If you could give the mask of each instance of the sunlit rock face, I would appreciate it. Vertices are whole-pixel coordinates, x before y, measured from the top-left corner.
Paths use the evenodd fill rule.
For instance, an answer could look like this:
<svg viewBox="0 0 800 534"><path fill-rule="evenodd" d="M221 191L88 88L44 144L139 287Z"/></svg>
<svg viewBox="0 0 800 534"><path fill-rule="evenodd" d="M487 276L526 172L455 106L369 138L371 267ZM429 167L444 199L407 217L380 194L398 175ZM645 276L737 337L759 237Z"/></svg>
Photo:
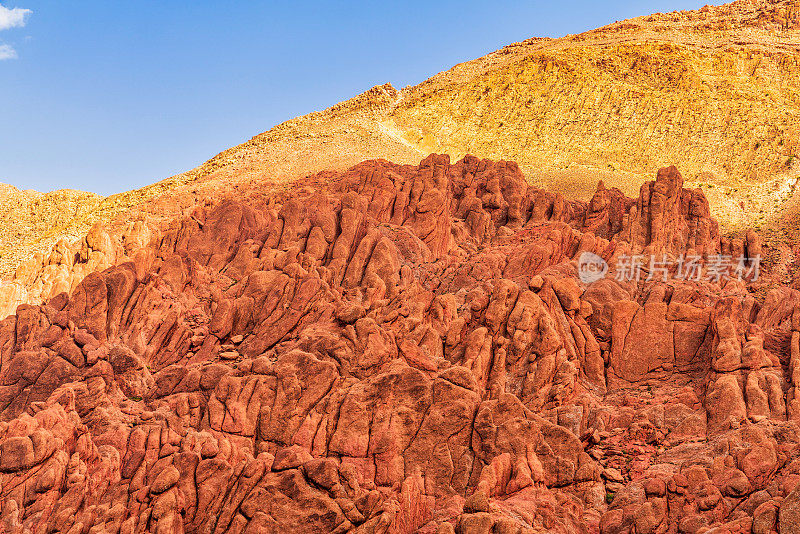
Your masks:
<svg viewBox="0 0 800 534"><path fill-rule="evenodd" d="M775 282L768 266L741 279L732 264L716 282L709 277L715 256L741 257L751 268L763 250L757 233L722 238L701 191L685 188L677 168L663 168L635 199L601 184L589 203L529 186L516 163L431 155L416 166L369 160L343 172L323 172L283 191L253 189L198 205L135 246L136 253L117 255L100 227L84 240L83 251L53 261L108 261L108 268L87 274L76 286L37 306L23 305L0 324L0 522L7 532L513 532L701 532L703 527L738 532L792 532L799 507L800 293ZM698 279L689 279L673 268L656 277L648 264L637 278L626 274L625 261L636 255L677 261L690 255L699 257ZM579 269L587 252L607 269L588 283Z"/></svg>

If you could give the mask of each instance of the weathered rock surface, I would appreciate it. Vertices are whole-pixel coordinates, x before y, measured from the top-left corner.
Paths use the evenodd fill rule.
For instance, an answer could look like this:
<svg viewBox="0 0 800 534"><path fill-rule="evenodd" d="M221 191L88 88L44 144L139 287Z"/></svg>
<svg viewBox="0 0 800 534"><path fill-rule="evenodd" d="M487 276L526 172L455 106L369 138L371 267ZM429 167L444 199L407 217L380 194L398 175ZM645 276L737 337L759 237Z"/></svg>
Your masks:
<svg viewBox="0 0 800 534"><path fill-rule="evenodd" d="M51 257L52 265L96 265L41 306L23 305L0 324L0 532L195 532L522 533L793 532L800 503L800 404L800 293L792 289L721 278L718 282L664 279L616 280L617 264L627 254L709 255L761 253L759 237L721 238L702 192L686 189L676 168L666 168L633 199L601 185L591 202L567 201L561 195L529 186L515 163L431 155L416 166L369 160L342 173L325 172L282 192L264 193L255 189L194 208L162 228L132 230L128 249L97 226L78 250ZM610 276L586 285L578 276L577 259L588 251L610 263Z"/></svg>

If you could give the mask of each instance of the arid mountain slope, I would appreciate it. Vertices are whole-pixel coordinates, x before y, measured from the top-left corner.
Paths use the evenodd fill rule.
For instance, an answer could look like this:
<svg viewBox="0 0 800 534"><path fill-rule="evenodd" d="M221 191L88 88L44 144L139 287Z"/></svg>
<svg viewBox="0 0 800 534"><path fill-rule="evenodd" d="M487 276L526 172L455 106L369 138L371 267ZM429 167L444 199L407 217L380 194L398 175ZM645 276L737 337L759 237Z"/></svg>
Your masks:
<svg viewBox="0 0 800 534"><path fill-rule="evenodd" d="M518 160L522 165L559 167L582 162L643 173L664 161L675 161L694 176L707 171L731 180L765 180L788 169L787 160L800 149L800 130L797 125L800 108L800 27L794 18L790 24L766 22L790 2L739 2L720 8L645 17L615 24L580 35L555 40L535 39L505 48L486 57L459 66L405 92L392 117L413 142L456 153L484 153Z"/></svg>
<svg viewBox="0 0 800 534"><path fill-rule="evenodd" d="M59 190L44 194L30 190L21 191L15 187L0 183L0 244L2 244L2 264L7 272L8 266L16 266L30 259L31 254L36 251L44 252L49 251L55 241L63 237L73 240L82 238L86 231L83 227L86 217L98 208L102 201L102 197L95 194L71 190Z"/></svg>
<svg viewBox="0 0 800 534"><path fill-rule="evenodd" d="M689 184L703 187L724 232L752 226L778 228L792 197L800 169L800 29L798 0L741 1L697 11L653 15L620 22L584 34L555 39L530 39L457 66L418 85L398 91L386 84L321 112L293 119L222 153L192 171L145 188L107 198L64 228L62 234L73 238L84 234L99 221L120 244L125 224L145 213L151 222L164 217L158 210L189 195L197 201L263 181L279 186L323 169L342 170L365 159L381 157L400 163L413 163L433 151L457 157L467 154L518 161L529 182L562 191L571 198L589 198L599 178L634 197L639 184L661 166L674 164L681 168ZM24 269L13 292L37 303L50 294L33 287L30 274L47 267L49 248L58 241L57 231L43 236L33 228L0 243L0 269L8 276L36 250L43 254ZM775 239L792 239L792 226L788 235L778 232ZM71 276L67 286L74 288L81 276Z"/></svg>

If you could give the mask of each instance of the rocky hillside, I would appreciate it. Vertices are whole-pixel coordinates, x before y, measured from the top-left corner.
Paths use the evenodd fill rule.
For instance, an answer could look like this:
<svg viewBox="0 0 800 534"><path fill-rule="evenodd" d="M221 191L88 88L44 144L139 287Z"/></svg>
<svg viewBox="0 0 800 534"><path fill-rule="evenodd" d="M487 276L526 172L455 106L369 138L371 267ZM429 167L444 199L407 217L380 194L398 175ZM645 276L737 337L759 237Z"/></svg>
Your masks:
<svg viewBox="0 0 800 534"><path fill-rule="evenodd" d="M0 266L9 277L0 286L0 532L327 532L452 534L798 532L800 521L800 295L795 282L800 256L800 195L795 195L800 137L800 2L785 0L739 1L725 6L638 18L575 36L524 41L444 72L413 88L378 87L326 110L292 120L218 155L197 169L133 192L102 198L82 193L3 190Z"/></svg>
<svg viewBox="0 0 800 534"><path fill-rule="evenodd" d="M0 271L9 278L27 260L15 283L5 282L0 289L0 314L12 311L18 302L39 302L54 295L52 287L74 289L84 274L64 267L56 277L50 268L51 248L63 237L73 253L82 246L76 239L99 222L121 248L128 221L146 219L158 226L174 215L176 206L208 201L218 194L265 181L278 186L325 169L343 170L365 159L386 158L399 163L414 163L432 151L458 158L467 153L517 161L530 184L562 191L567 197L589 199L599 178L629 195L659 167L675 163L691 185L703 187L724 234L752 226L766 230L768 241L798 246L800 202L793 197L800 170L800 74L800 3L796 0L741 0L724 6L634 18L579 35L555 39L529 39L455 67L416 86L397 91L388 83L324 111L291 120L215 157L198 168L143 189L91 202L76 216L68 205L68 223L43 229L10 221L11 232L0 239Z"/></svg>
<svg viewBox="0 0 800 534"><path fill-rule="evenodd" d="M257 186L193 206L108 269L88 274L71 294L62 293L41 306L24 305L0 323L0 524L5 532L194 532L521 533L796 532L800 521L800 292L777 285L768 266L756 276L757 258L766 251L755 231L731 238L721 235L702 190L687 188L676 167L664 168L632 198L601 184L588 202L529 185L517 164L468 157L452 165L447 155L432 155L415 166L368 160L344 172L327 171L281 191ZM637 255L666 259L700 257L696 274L647 266L637 277L625 272L625 260ZM87 260L110 245L98 230L85 240ZM586 280L581 266L587 256L610 267ZM722 268L713 261L721 256L742 259Z"/></svg>

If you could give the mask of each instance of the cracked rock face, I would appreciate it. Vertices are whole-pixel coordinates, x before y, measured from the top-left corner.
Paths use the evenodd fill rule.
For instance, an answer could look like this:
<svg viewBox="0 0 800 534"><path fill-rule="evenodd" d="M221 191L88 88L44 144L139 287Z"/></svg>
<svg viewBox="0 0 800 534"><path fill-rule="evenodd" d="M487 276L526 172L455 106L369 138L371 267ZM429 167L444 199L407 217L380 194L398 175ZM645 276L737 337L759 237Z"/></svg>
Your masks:
<svg viewBox="0 0 800 534"><path fill-rule="evenodd" d="M446 533L598 532L607 533L796 532L800 502L800 403L800 292L767 284L759 297L749 281L616 281L614 264L626 254L761 254L759 236L721 237L701 192L685 189L678 169L666 168L633 199L601 185L591 202L567 201L561 195L528 186L515 163L431 155L416 166L369 160L341 173L325 172L282 192L264 193L255 188L193 208L129 255L117 255L99 228L86 238L85 262L99 249L110 266L39 306L24 305L0 324L0 532L271 532ZM577 258L588 251L612 265L608 277L585 285L578 276Z"/></svg>

